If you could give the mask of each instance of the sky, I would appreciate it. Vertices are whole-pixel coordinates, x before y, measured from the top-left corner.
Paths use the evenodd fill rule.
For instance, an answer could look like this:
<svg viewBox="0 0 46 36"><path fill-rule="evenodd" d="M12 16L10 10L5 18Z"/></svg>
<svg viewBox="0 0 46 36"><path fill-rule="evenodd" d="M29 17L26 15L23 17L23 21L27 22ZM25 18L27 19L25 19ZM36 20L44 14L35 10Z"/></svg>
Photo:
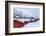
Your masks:
<svg viewBox="0 0 46 36"><path fill-rule="evenodd" d="M40 12L39 8L14 8L14 13L17 13L16 10L18 11L21 11L22 12L24 16L30 16L35 18L39 18L39 10ZM17 12L19 13L21 12Z"/></svg>
<svg viewBox="0 0 46 36"><path fill-rule="evenodd" d="M39 18L40 17L40 11L39 8L19 8L19 7L15 7L13 8L14 11L12 12L16 14L16 13L21 13L19 11L21 11L23 13L24 16L30 16L30 17ZM27 25L24 26L26 28L27 27L27 28L36 28L36 27L39 27L40 25L39 21L36 22L33 22L33 23L28 23ZM18 10L16 11L16 10ZM17 12L18 11L18 12Z"/></svg>

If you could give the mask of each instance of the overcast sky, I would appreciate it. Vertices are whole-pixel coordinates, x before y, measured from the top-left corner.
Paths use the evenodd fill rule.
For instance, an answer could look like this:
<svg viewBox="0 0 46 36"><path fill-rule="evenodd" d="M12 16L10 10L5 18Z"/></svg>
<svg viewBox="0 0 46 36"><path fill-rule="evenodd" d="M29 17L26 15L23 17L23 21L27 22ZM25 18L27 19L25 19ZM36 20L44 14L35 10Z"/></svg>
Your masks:
<svg viewBox="0 0 46 36"><path fill-rule="evenodd" d="M39 14L39 11L40 11L39 8L14 8L14 13L17 13L17 11L18 11L18 13L21 13L21 12L24 13L22 15L24 15L24 16L30 16L35 18L39 18L39 16L40 14ZM16 11L16 10L18 10ZM20 12L20 11L22 11Z"/></svg>

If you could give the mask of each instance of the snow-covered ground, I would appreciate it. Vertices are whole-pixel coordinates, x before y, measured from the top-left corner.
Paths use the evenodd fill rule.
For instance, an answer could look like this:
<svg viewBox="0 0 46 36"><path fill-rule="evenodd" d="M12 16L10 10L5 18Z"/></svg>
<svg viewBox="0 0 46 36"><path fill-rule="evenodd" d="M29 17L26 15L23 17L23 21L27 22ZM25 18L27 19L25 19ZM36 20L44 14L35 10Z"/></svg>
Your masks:
<svg viewBox="0 0 46 36"><path fill-rule="evenodd" d="M40 27L40 22L38 21L36 22L34 22L26 24L23 28L36 28Z"/></svg>

